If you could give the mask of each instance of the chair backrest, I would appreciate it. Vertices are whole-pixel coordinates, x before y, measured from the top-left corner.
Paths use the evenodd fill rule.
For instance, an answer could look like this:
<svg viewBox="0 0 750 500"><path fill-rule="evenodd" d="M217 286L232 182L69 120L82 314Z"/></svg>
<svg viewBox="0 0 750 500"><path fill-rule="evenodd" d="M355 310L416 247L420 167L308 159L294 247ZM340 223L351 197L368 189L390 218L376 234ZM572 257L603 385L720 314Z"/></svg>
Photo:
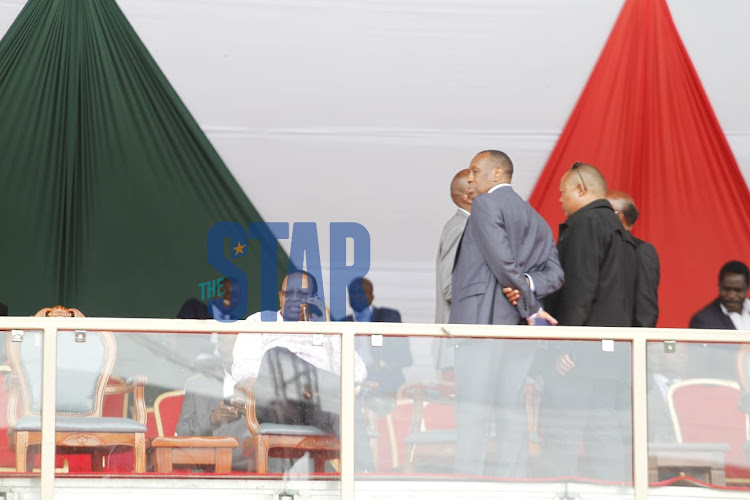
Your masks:
<svg viewBox="0 0 750 500"><path fill-rule="evenodd" d="M178 422L185 393L185 390L175 390L166 392L157 397L154 403L154 412L157 429L159 436L174 436Z"/></svg>
<svg viewBox="0 0 750 500"><path fill-rule="evenodd" d="M678 443L728 443L731 449L727 452L727 462L744 463L743 447L750 435L750 422L747 415L738 409L738 403L741 392L738 382L725 379L696 378L679 381L670 386L668 393L668 403L676 438Z"/></svg>
<svg viewBox="0 0 750 500"><path fill-rule="evenodd" d="M103 397L106 385L111 373L116 355L116 346L112 332L86 332L85 342L76 341L76 334L72 331L59 331L57 337L57 364L56 409L58 415L79 416L102 416ZM19 416L32 415L40 415L41 408L42 364L42 331L26 331L21 342L8 341L8 353L20 394ZM40 310L35 316L76 317L83 317L79 310L57 307Z"/></svg>
<svg viewBox="0 0 750 500"><path fill-rule="evenodd" d="M423 382L408 383L401 386L398 391L397 400L409 399L414 401L414 412L412 417L411 432L417 432L421 430L456 429L455 412L455 383L440 381L427 381Z"/></svg>

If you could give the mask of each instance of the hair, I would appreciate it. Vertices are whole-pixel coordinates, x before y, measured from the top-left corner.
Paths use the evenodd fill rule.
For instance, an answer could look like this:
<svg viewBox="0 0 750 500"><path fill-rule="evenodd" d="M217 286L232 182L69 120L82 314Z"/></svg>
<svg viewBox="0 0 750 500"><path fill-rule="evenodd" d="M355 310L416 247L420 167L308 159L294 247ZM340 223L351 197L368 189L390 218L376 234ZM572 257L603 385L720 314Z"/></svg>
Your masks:
<svg viewBox="0 0 750 500"><path fill-rule="evenodd" d="M719 273L719 285L726 274L739 274L743 276L745 281L746 285L750 284L750 272L745 264L739 261L730 261L723 265Z"/></svg>
<svg viewBox="0 0 750 500"><path fill-rule="evenodd" d="M634 225L639 215L639 213L634 203L627 201L621 211L625 219L626 223L630 226Z"/></svg>
<svg viewBox="0 0 750 500"><path fill-rule="evenodd" d="M469 169L463 169L455 174L451 182L450 189L451 197L454 203L459 206L462 202L462 196L467 191L468 183Z"/></svg>
<svg viewBox="0 0 750 500"><path fill-rule="evenodd" d="M348 284L347 288L350 290L355 286L358 284L361 284L363 288L365 283L365 282L369 283L370 287L373 288L372 282L368 279L364 277L359 277L354 279Z"/></svg>
<svg viewBox="0 0 750 500"><path fill-rule="evenodd" d="M511 160L507 154L501 151L495 150L485 150L478 153L477 155L483 154L487 154L489 158L488 159L492 166L496 168L500 168L503 172L506 175L510 178L512 177L514 169L513 164Z"/></svg>
<svg viewBox="0 0 750 500"><path fill-rule="evenodd" d="M587 190L596 196L604 198L607 194L607 188L605 178L596 167L592 165L578 162L575 162L571 167L569 172L576 172L576 175L569 175L567 181L569 183L580 183L582 180L582 183Z"/></svg>
<svg viewBox="0 0 750 500"><path fill-rule="evenodd" d="M177 318L182 319L211 319L212 317L206 304L195 298L190 298L181 307L177 315Z"/></svg>
<svg viewBox="0 0 750 500"><path fill-rule="evenodd" d="M306 271L302 270L291 270L285 277L288 284L288 278L293 275L297 275L298 274L303 276L307 276L308 282L308 287L312 289L313 295L317 295L318 288L316 280L314 276Z"/></svg>

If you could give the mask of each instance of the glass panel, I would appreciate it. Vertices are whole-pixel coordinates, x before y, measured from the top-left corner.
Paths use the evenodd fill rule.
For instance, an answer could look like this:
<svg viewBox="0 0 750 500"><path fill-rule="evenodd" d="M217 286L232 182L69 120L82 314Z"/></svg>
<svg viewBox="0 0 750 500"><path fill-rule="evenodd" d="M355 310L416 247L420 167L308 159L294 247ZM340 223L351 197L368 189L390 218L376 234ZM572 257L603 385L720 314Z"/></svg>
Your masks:
<svg viewBox="0 0 750 500"><path fill-rule="evenodd" d="M748 375L748 346L732 343L651 342L648 346L648 376L649 480L652 486L688 485L697 486L714 485L747 488L750 483L750 469L745 452L748 439L748 400L746 396Z"/></svg>
<svg viewBox="0 0 750 500"><path fill-rule="evenodd" d="M357 397L366 416L368 435L358 434L355 440L358 453L366 457L366 450L372 450L375 474L358 474L358 492L375 491L380 483L362 484L365 479L406 472L408 478L429 481L439 476L441 493L454 488L457 496L467 495L466 487L478 494L493 492L514 496L543 491L553 495L575 490L580 498L600 498L603 494L632 499L632 459L631 342L595 341L544 341L505 339L408 337L357 335L357 351L368 367L368 376Z"/></svg>
<svg viewBox="0 0 750 500"><path fill-rule="evenodd" d="M31 330L0 331L0 432L0 475L4 476L20 474L32 480L29 488L38 490L41 460L40 447L41 437L39 433L40 419L43 342L43 332ZM26 451L27 460L21 460L17 468L17 453ZM30 434L20 430L33 431L27 440L28 447L23 446L24 438Z"/></svg>

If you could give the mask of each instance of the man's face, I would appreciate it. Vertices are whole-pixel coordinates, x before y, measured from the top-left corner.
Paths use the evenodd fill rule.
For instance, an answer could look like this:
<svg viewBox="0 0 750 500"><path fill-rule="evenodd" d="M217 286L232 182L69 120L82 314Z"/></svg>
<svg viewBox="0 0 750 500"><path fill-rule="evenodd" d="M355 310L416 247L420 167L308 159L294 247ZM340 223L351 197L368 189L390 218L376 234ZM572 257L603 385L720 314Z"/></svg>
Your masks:
<svg viewBox="0 0 750 500"><path fill-rule="evenodd" d="M281 291L279 293L279 303L282 316L293 321L298 319L300 314L300 305L307 302L313 295L313 290L309 287L307 275L295 273L287 276L282 283Z"/></svg>
<svg viewBox="0 0 750 500"><path fill-rule="evenodd" d="M726 273L722 278L719 285L719 299L722 305L730 312L741 312L743 304L748 292L748 286L743 275L732 273Z"/></svg>
<svg viewBox="0 0 750 500"><path fill-rule="evenodd" d="M562 209L565 215L569 216L576 212L580 207L580 199L578 187L575 182L567 182L571 175L570 170L561 178L560 187L560 201Z"/></svg>
<svg viewBox="0 0 750 500"><path fill-rule="evenodd" d="M232 287L230 279L224 278L222 283L223 297L223 302L226 307L231 306L232 296Z"/></svg>
<svg viewBox="0 0 750 500"><path fill-rule="evenodd" d="M474 189L475 192L473 196L486 193L492 188L495 183L493 178L495 174L496 169L491 166L488 160L490 154L484 153L474 157L469 167L469 173L468 182L470 187Z"/></svg>
<svg viewBox="0 0 750 500"><path fill-rule="evenodd" d="M373 302L373 288L371 283L366 280L361 280L363 281L353 283L349 288L349 298L352 309L358 312L362 311L368 307Z"/></svg>

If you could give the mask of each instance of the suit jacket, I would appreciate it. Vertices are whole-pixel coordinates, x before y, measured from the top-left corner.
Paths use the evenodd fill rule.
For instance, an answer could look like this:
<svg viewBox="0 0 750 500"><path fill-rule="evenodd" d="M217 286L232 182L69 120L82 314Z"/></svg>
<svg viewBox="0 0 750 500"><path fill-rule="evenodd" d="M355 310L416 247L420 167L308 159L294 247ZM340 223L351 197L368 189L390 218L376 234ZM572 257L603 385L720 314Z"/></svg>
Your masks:
<svg viewBox="0 0 750 500"><path fill-rule="evenodd" d="M538 311L541 305L540 298L558 289L563 284L563 274L550 228L537 212L509 186L502 186L489 193L480 195L474 200L471 212L458 252L452 278L452 304L450 316L450 323L477 324L516 324ZM522 293L517 306L513 306L501 291L504 286L517 289ZM524 273L532 277L536 293L532 293Z"/></svg>
<svg viewBox="0 0 750 500"><path fill-rule="evenodd" d="M412 365L412 357L408 337L384 337L382 347L371 347L368 336L358 336L355 341L356 349L367 367L368 379L378 383L378 391L386 393L395 394L398 389L404 382L403 368ZM401 322L401 316L397 310L383 307L373 307L373 322ZM345 321L353 321L353 315L348 315Z"/></svg>
<svg viewBox="0 0 750 500"><path fill-rule="evenodd" d="M689 354L690 362L688 372L691 377L723 378L737 381L737 356L740 344L703 343L690 343L689 348ZM693 315L688 327L699 329L714 329L737 330L730 317L721 310L718 298Z"/></svg>
<svg viewBox="0 0 750 500"><path fill-rule="evenodd" d="M624 228L607 200L601 199L587 204L569 217L560 227L557 249L566 277L563 287L545 300L545 308L564 326L632 326L636 274L632 271L638 268L633 238Z"/></svg>
<svg viewBox="0 0 750 500"><path fill-rule="evenodd" d="M633 327L655 327L658 317L658 288L660 277L660 267L658 255L654 246L647 242L634 237L638 267L636 278L636 289L633 318Z"/></svg>
<svg viewBox="0 0 750 500"><path fill-rule="evenodd" d="M560 227L557 249L567 279L561 289L545 299L545 309L564 326L632 326L635 295L636 270L638 266L633 238L624 228L607 199L598 199L581 208L569 217ZM565 341L551 344L552 349L571 355L576 365L572 373L593 379L605 377L623 380L630 361L629 350L618 345L612 353L602 352L600 342Z"/></svg>
<svg viewBox="0 0 750 500"><path fill-rule="evenodd" d="M456 253L469 216L466 211L459 209L444 225L439 244L436 266L436 304L435 323L448 323L450 316L450 309L452 296L451 292L452 274L456 258Z"/></svg>
<svg viewBox="0 0 750 500"><path fill-rule="evenodd" d="M244 418L215 427L211 426L210 415L223 398L223 368L217 357L216 360L209 360L204 363L204 369L202 373L188 380L185 387L185 395L176 430L177 435L184 436L231 436L240 439L247 431L244 422Z"/></svg>
<svg viewBox="0 0 750 500"><path fill-rule="evenodd" d="M704 329L728 329L735 330L736 328L734 324L728 315L724 314L720 307L720 302L718 298L693 315L689 324L689 328Z"/></svg>

